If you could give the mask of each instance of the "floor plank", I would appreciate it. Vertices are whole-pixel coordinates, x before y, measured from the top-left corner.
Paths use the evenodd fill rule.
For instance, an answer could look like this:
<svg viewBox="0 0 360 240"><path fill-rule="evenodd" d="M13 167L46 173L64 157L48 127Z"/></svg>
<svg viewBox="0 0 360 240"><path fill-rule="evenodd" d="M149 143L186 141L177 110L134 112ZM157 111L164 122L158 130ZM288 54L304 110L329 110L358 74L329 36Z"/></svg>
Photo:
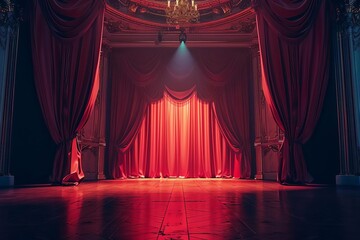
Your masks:
<svg viewBox="0 0 360 240"><path fill-rule="evenodd" d="M156 240L171 239L244 239L248 240L267 239L306 239L310 240L323 239L360 239L360 188L343 188L331 186L284 186L274 182L231 179L132 179L94 182L84 182L77 186L68 187L44 185L23 186L11 189L0 189L0 239L152 239Z"/></svg>

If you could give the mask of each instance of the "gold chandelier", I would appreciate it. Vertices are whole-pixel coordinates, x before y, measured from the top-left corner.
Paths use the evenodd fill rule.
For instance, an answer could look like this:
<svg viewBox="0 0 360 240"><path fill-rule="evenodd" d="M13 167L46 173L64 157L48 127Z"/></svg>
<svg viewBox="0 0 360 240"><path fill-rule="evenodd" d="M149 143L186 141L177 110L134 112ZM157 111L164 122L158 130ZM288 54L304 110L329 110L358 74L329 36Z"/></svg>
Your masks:
<svg viewBox="0 0 360 240"><path fill-rule="evenodd" d="M167 8L165 10L167 21L168 24L172 24L191 23L197 23L199 20L200 15L197 9L197 4L195 4L194 0L191 0L191 4L190 6L189 0L176 0L175 4L171 4L170 0L168 0L167 4Z"/></svg>

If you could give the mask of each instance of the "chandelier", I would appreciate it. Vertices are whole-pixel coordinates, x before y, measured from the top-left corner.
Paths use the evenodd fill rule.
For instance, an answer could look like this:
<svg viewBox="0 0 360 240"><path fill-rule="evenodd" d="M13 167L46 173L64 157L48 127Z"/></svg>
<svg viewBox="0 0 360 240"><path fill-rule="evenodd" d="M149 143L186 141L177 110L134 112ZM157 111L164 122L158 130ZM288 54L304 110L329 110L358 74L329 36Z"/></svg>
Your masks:
<svg viewBox="0 0 360 240"><path fill-rule="evenodd" d="M165 10L167 20L166 20L168 24L172 24L191 23L197 23L199 20L200 15L197 9L197 4L194 3L194 0L191 0L191 6L189 0L176 0L175 4L171 4L170 0L168 0L167 3L167 7Z"/></svg>

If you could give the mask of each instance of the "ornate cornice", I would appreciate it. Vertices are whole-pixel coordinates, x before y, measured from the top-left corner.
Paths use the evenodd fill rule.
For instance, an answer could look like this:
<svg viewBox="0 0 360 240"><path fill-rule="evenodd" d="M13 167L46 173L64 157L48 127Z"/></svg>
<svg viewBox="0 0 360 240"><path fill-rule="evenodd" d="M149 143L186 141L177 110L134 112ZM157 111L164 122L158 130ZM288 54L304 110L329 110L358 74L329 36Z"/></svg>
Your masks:
<svg viewBox="0 0 360 240"><path fill-rule="evenodd" d="M253 32L256 26L256 24L255 19L249 19L251 20L243 21L239 21L236 23L232 25L231 29L234 30L235 30L240 33L244 33L248 34Z"/></svg>
<svg viewBox="0 0 360 240"><path fill-rule="evenodd" d="M116 9L109 5L108 4L106 8L105 19L105 28L108 33L136 32L143 31L150 32L148 31L152 31L179 30L175 26L171 26L165 22L161 23L139 18L131 14L125 13ZM232 14L228 16L208 22L202 22L194 24L188 24L181 27L188 30L194 32L198 32L204 30L210 31L213 30L219 31L220 30L224 30L232 32L236 32L249 33L255 29L255 13L253 9L249 8L235 14Z"/></svg>
<svg viewBox="0 0 360 240"><path fill-rule="evenodd" d="M113 20L115 19L105 17L104 21L104 25L108 32L111 33L117 33L125 31L130 30L129 24L124 21L120 20Z"/></svg>
<svg viewBox="0 0 360 240"><path fill-rule="evenodd" d="M353 1L345 0L341 0L343 1L338 1L336 5L336 12L337 16L336 20L340 31L345 31L350 27L360 27L360 0Z"/></svg>
<svg viewBox="0 0 360 240"><path fill-rule="evenodd" d="M343 37L351 37L353 42L354 48L357 49L360 47L360 0L343 0L337 2L336 11L337 15L337 19L338 31L343 34Z"/></svg>
<svg viewBox="0 0 360 240"><path fill-rule="evenodd" d="M22 21L23 13L23 9L19 3L15 0L0 0L0 47L5 48L4 39L8 33L12 34L16 33L14 31L16 30L18 26L20 21Z"/></svg>
<svg viewBox="0 0 360 240"><path fill-rule="evenodd" d="M187 46L196 47L228 46L231 47L249 47L257 41L255 10L249 7L251 1L241 1L242 5L238 5L237 8L246 7L246 8L236 13L232 13L224 17L207 22L191 23L185 24L178 28L176 26L167 24L165 19L162 23L141 18L128 12L120 11L107 3L105 14L105 20L103 37L103 41L113 48L124 47L147 47L151 46L162 47L173 47L178 45L178 37L180 31L185 31L188 37ZM214 0L199 0L199 4L203 4ZM162 32L162 42L158 41L159 32ZM156 4L165 4L165 1L155 1ZM230 1L228 0L217 0L220 1ZM151 0L144 0L149 2Z"/></svg>
<svg viewBox="0 0 360 240"><path fill-rule="evenodd" d="M166 23L166 15L167 1L153 0L107 0L107 5L115 9L120 12L130 15L137 18L156 23ZM212 22L229 15L238 13L246 9L251 7L251 0L195 0L198 9L200 14L199 21L201 23Z"/></svg>

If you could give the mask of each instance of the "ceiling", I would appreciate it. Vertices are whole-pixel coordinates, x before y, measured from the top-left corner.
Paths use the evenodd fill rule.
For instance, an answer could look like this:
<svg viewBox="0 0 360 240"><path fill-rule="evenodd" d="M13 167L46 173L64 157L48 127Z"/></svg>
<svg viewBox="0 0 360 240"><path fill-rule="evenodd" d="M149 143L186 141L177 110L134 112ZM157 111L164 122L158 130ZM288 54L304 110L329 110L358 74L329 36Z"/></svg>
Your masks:
<svg viewBox="0 0 360 240"><path fill-rule="evenodd" d="M103 42L111 47L133 47L165 46L173 47L179 44L178 38L180 31L184 31L187 36L187 47L216 47L220 46L227 47L250 47L257 43L255 13L251 5L251 0L195 0L200 14L200 18L198 23L188 23L180 25L173 25L166 23L165 9L167 5L167 0L107 0L105 15Z"/></svg>

